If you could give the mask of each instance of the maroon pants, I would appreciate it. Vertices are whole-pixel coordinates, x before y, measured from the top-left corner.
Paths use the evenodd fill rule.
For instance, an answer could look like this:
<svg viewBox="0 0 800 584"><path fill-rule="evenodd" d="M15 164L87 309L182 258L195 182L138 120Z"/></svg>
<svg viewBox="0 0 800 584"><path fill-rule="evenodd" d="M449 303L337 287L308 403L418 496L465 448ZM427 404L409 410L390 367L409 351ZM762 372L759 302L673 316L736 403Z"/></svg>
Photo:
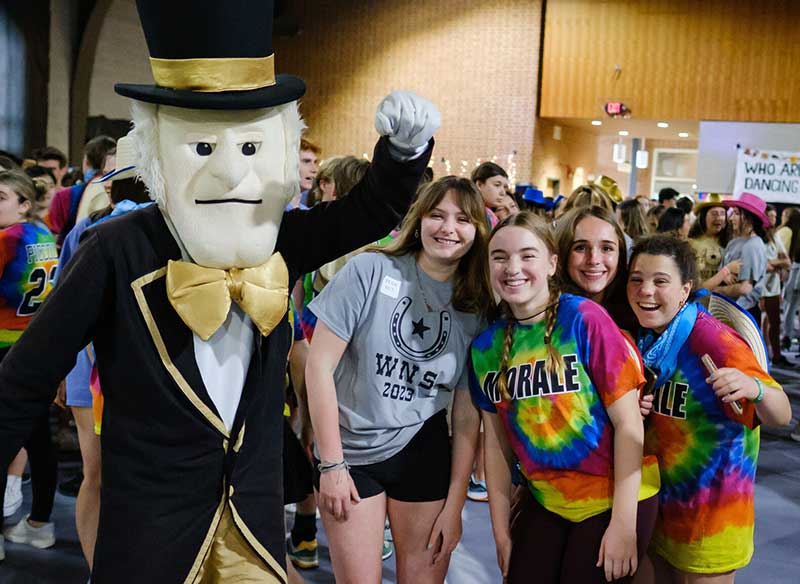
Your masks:
<svg viewBox="0 0 800 584"><path fill-rule="evenodd" d="M512 549L507 580L508 584L519 584L533 582L540 584L606 584L604 569L596 567L601 541L610 521L611 510L576 523L547 510L536 501L527 487L519 488L511 513L511 529ZM639 502L637 517L637 538L638 556L640 564L648 547L655 524L658 510L658 495ZM626 577L613 582L629 583L632 577Z"/></svg>
<svg viewBox="0 0 800 584"><path fill-rule="evenodd" d="M780 340L781 314L780 305L780 296L766 297L762 298L766 315L767 316L769 329L768 331L769 343L772 350L772 359L780 358L782 355Z"/></svg>

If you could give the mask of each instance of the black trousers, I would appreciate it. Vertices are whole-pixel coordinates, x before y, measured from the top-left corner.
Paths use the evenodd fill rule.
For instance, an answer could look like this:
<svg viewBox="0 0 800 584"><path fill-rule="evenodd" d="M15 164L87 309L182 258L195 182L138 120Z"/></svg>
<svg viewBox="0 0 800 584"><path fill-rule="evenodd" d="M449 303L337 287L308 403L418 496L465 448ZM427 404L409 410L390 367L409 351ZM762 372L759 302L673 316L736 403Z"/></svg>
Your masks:
<svg viewBox="0 0 800 584"><path fill-rule="evenodd" d="M759 330L761 329L761 310L758 304L757 304L747 310L753 317Z"/></svg>
<svg viewBox="0 0 800 584"><path fill-rule="evenodd" d="M30 515L31 521L48 522L52 511L57 482L57 455L56 448L53 442L49 422L49 408L37 419L31 432L24 445L28 453L31 474L32 488L32 509ZM8 468L0 469L0 502L4 499ZM10 348L1 348L0 353L0 362L5 356ZM3 520L0 516L0 526Z"/></svg>

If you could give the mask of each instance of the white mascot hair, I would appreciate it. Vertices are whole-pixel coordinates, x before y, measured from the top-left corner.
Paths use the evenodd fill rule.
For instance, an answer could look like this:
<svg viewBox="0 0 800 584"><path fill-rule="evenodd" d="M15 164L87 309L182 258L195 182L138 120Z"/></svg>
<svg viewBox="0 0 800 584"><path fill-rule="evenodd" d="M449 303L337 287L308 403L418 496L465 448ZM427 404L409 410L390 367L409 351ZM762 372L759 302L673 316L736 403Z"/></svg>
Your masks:
<svg viewBox="0 0 800 584"><path fill-rule="evenodd" d="M150 198L156 201L160 208L164 209L165 185L158 154L158 105L134 100L131 111L133 128L130 133L135 151L137 163L137 175L148 189ZM299 113L296 100L276 107L284 122L286 155L285 170L286 181L284 194L287 202L300 191L299 182L299 151L301 134L306 127Z"/></svg>

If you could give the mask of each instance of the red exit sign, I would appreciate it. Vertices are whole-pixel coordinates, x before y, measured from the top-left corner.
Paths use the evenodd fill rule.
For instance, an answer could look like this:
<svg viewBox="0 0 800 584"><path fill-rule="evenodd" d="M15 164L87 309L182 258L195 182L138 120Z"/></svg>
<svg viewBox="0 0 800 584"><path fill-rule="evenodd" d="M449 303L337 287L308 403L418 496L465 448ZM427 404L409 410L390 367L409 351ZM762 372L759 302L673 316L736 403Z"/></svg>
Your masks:
<svg viewBox="0 0 800 584"><path fill-rule="evenodd" d="M630 109L623 103L619 101L609 101L604 105L604 110L608 116L616 118L617 117L629 117L631 113Z"/></svg>

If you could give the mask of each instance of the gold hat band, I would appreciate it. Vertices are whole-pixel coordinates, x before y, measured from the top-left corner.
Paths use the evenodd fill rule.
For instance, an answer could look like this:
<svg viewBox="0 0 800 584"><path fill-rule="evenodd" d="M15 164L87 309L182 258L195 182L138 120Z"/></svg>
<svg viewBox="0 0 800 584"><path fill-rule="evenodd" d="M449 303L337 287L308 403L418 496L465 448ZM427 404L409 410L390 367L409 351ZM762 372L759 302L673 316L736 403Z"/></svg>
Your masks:
<svg viewBox="0 0 800 584"><path fill-rule="evenodd" d="M181 90L189 90L203 92L241 91L257 89L275 85L274 54L261 58L219 58L173 59L149 58L154 79L158 86Z"/></svg>

